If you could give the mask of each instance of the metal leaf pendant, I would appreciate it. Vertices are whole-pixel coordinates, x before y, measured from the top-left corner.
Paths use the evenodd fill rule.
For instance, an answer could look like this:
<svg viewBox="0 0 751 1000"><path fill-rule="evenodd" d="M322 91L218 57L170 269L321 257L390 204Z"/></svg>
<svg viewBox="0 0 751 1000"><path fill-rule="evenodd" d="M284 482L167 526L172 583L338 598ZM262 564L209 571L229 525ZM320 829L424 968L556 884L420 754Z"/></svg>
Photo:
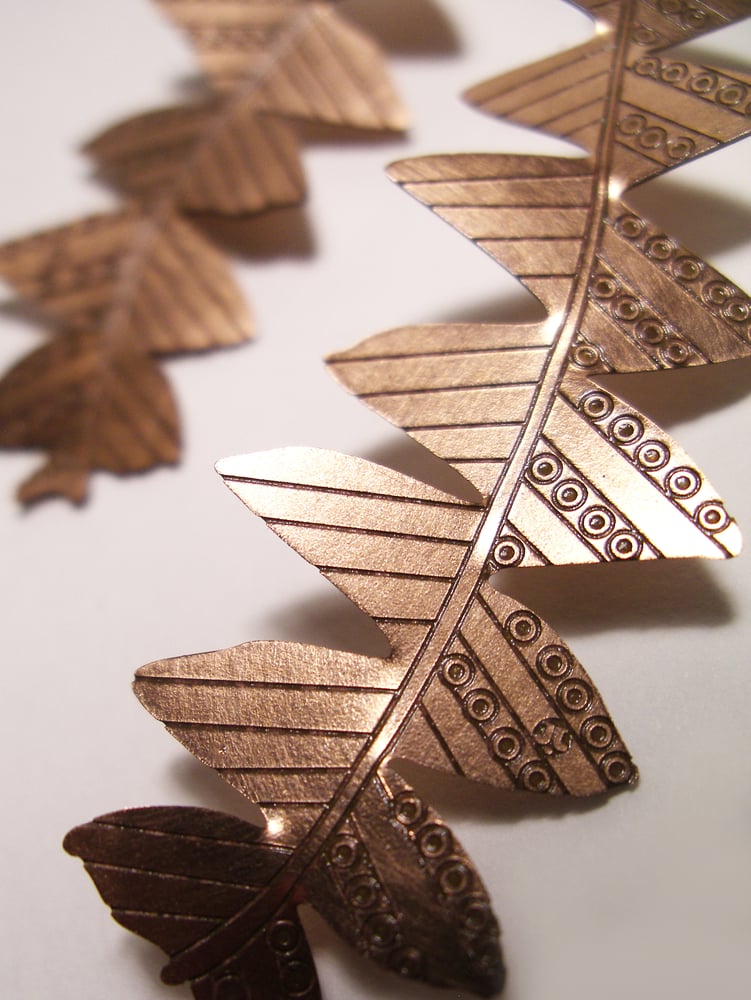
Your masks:
<svg viewBox="0 0 751 1000"><path fill-rule="evenodd" d="M124 210L87 219L0 246L0 275L15 287L21 298L39 308L52 327L53 339L21 361L0 382L0 448L37 448L48 454L47 463L18 489L23 504L58 494L78 503L85 499L91 472L97 469L126 474L176 462L181 447L174 395L157 365L161 356L237 344L253 336L253 321L224 255L200 232L194 212L242 216L302 201L306 191L295 118L378 132L404 130L406 115L390 83L381 54L369 38L346 22L330 3L288 2L271 5L255 0L200 4L160 0L161 5L192 35L217 93L211 99L139 115L107 130L88 144L86 152L127 201Z"/></svg>
<svg viewBox="0 0 751 1000"><path fill-rule="evenodd" d="M519 326L460 324L405 328L382 333L328 360L336 378L366 403L454 467L478 490L468 501L366 460L324 451L292 448L223 460L217 470L242 501L380 626L392 648L383 659L292 643L262 642L152 663L137 672L135 694L177 740L262 809L268 824L260 831L224 817L193 810L140 810L103 817L70 833L65 846L82 857L115 918L168 951L167 982L190 982L197 998L319 995L295 906L307 900L360 952L403 975L488 995L504 982L496 923L479 877L448 827L396 773L393 763L401 758L507 791L588 797L634 784L637 770L594 684L563 640L535 613L493 589L489 578L502 567L735 555L741 543L738 528L704 475L661 429L590 376L706 364L749 355L751 301L717 272L632 211L623 197L628 187L750 130L730 99L750 82L704 69L673 70L660 53L669 45L750 13L748 4L718 3L711 9L626 1L582 4L597 14L601 29L593 43L473 89L472 98L487 109L577 139L589 154L581 158L462 155L410 159L391 168L393 178L517 276L548 309L547 321ZM165 913L162 901L173 883L181 892ZM223 841L214 855L201 838Z"/></svg>

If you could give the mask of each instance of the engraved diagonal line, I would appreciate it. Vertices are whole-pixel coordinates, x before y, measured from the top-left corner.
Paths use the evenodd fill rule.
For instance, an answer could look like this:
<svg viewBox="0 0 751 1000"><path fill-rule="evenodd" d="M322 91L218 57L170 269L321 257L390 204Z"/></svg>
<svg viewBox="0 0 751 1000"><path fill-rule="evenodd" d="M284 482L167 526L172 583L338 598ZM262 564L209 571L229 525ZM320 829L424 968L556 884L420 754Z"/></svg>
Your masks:
<svg viewBox="0 0 751 1000"><path fill-rule="evenodd" d="M495 103L501 98L521 89L526 88L545 79L558 76L573 67L581 67L592 59L597 59L601 54L601 48L595 47L596 43L589 42L571 50L569 59L563 61L565 56L561 57L562 61L556 61L555 66L550 66L551 59L542 60L539 64L540 70L536 75L525 76L520 80L520 71L513 71L509 74L505 74L496 81L497 88L477 101L478 105L482 107ZM525 108L526 104L520 103L501 113L505 115L512 115ZM591 50L582 59L582 55L587 49Z"/></svg>
<svg viewBox="0 0 751 1000"><path fill-rule="evenodd" d="M514 243L522 244L539 242L546 243L566 242L571 243L578 243L579 240L569 235L559 235L539 236L532 235L523 237L509 236L477 237L472 241L476 242L479 240L492 244L503 243L515 244ZM547 345L541 345L541 349L547 350Z"/></svg>
<svg viewBox="0 0 751 1000"><path fill-rule="evenodd" d="M565 88L561 91L554 87L551 92L518 109L528 113L534 108L547 109L553 100L561 94L565 94L570 100L580 100L582 96L579 92L583 90L586 95L592 84L599 80L606 81L609 72L605 71L593 74ZM529 121L534 127L543 130L559 119L575 113L590 104L601 104L604 98L600 97L592 100L587 98L576 104L566 104L560 107L552 114L545 118ZM509 117L514 113L510 112Z"/></svg>
<svg viewBox="0 0 751 1000"><path fill-rule="evenodd" d="M547 203L536 202L532 203L519 201L511 197L506 200L493 202L478 200L463 202L453 201L428 201L433 210L440 215L440 211L444 211L459 209L475 209L479 212L493 213L496 209L500 212L505 209L512 210L522 210L527 213L554 214L563 211L567 212L577 209L588 209L590 200L582 195L581 200L572 198L563 206L554 204L551 197ZM573 179L568 174L560 177L539 178L544 181L567 181ZM547 239L572 238L553 235L549 237L537 237ZM428 185L421 183L417 190ZM519 237L523 240L531 237ZM513 239L518 237L509 236ZM467 183L471 185L472 181Z"/></svg>
<svg viewBox="0 0 751 1000"><path fill-rule="evenodd" d="M247 476L235 476L223 474L223 479L227 482L249 483L259 485L285 488L297 491L317 492L352 497L352 498L363 497L387 501L393 500L401 503L414 504L422 507L429 506L454 510L458 508L469 513L483 510L482 505L462 502L457 500L438 500L406 496L398 494L388 494L372 491L304 484L290 481L270 480Z"/></svg>
<svg viewBox="0 0 751 1000"><path fill-rule="evenodd" d="M409 192L412 188L419 189L429 189L433 187L444 187L448 185L461 185L465 183L471 185L482 182L490 182L497 183L499 178L497 173L480 174L472 173L471 177L465 179L453 177L449 178L427 179L412 179L398 182ZM572 171L561 174L552 175L551 179L559 181L567 178L580 179L585 179L589 177L588 161L582 158L575 158L566 161L567 170ZM540 180L549 179L544 175L525 172L516 174L504 173L500 180L505 184L511 184L515 181ZM549 159L559 161L566 158L552 157ZM506 154L499 154L497 159L504 159ZM578 171L570 169L579 167ZM488 157L493 154L483 154ZM463 153L456 156L461 157Z"/></svg>
<svg viewBox="0 0 751 1000"><path fill-rule="evenodd" d="M223 732L242 732L246 731L264 734L276 734L308 736L313 735L335 738L350 739L355 738L359 739L370 735L372 731L342 730L334 730L322 728L307 728L287 726L257 725L250 723L236 723L232 724L208 721L200 721L196 722L179 720L172 722L168 720L164 724L169 730L178 729L200 729L208 727Z"/></svg>
<svg viewBox="0 0 751 1000"><path fill-rule="evenodd" d="M579 134L587 132L592 127L599 125L600 121L599 117L596 117L583 123L578 124L567 131L561 133L562 138L571 138Z"/></svg>
<svg viewBox="0 0 751 1000"><path fill-rule="evenodd" d="M210 916L196 915L192 913L171 913L146 909L138 910L112 907L113 916L117 919L117 915L128 917L138 917L142 916L167 919L177 921L183 920L184 921L207 924L215 926L221 921L221 917L217 916ZM254 886L248 886L247 889L258 889Z"/></svg>
<svg viewBox="0 0 751 1000"><path fill-rule="evenodd" d="M458 455L454 456L450 454L442 455L445 461L454 464L467 464L465 465L494 463L500 466L504 463L505 457L497 454L479 455L469 457L464 455Z"/></svg>
<svg viewBox="0 0 751 1000"><path fill-rule="evenodd" d="M506 381L502 382L495 382L460 385L441 386L387 391L387 390L362 393L358 394L360 398L365 399L383 397L414 396L458 392L470 393L476 390L497 389L524 387L533 387L537 384L532 381Z"/></svg>
<svg viewBox="0 0 751 1000"><path fill-rule="evenodd" d="M525 548L533 554L543 565L551 565L550 559L546 558L540 549L534 545L520 528L509 517L506 521L506 525L510 533L514 534L523 541Z"/></svg>
<svg viewBox="0 0 751 1000"><path fill-rule="evenodd" d="M135 826L96 819L93 823L99 826L138 836L180 840L199 843L207 842L213 845L233 848L237 847L250 850L256 846L257 842L238 841L215 837L205 834L186 833L179 831L164 830L156 828ZM289 850L282 848L273 848L280 854L289 854Z"/></svg>
<svg viewBox="0 0 751 1000"><path fill-rule="evenodd" d="M290 807L296 807L301 808L313 806L326 806L328 799L319 800L311 798L312 799L284 800L275 799L265 800L255 800L260 809L278 809L283 811ZM224 962L219 964L225 964Z"/></svg>
<svg viewBox="0 0 751 1000"><path fill-rule="evenodd" d="M248 680L207 678L157 677L149 677L148 682L168 685L179 686L194 681L201 684L202 690L215 687L219 689L241 688L264 689L276 689L292 691L317 691L328 693L333 687L337 692L366 693L389 693L395 689L389 686L341 684L333 680L323 683L308 683L277 681ZM346 572L337 567L337 572ZM358 573L358 570L352 570L353 573ZM377 575L390 575L385 573Z"/></svg>
<svg viewBox="0 0 751 1000"><path fill-rule="evenodd" d="M450 538L442 536L438 539L430 535L399 531L384 530L366 527L353 528L347 525L330 524L285 518L270 518L265 518L267 524L271 527L278 525L285 525L322 530L344 534L350 534L358 538L363 535L387 538L395 538L419 541L434 541L438 544L461 546L467 546L467 540L459 538Z"/></svg>
<svg viewBox="0 0 751 1000"><path fill-rule="evenodd" d="M449 744L425 704L421 702L418 710L437 742L440 748L455 772L459 775L464 775L464 771L453 753Z"/></svg>
<svg viewBox="0 0 751 1000"><path fill-rule="evenodd" d="M318 34L318 40L322 48L327 48L342 68L347 77L349 82L356 81L359 96L370 106L374 119L381 122L384 114L371 93L371 88L366 76L359 72L359 64L351 58L351 54L346 47L342 45L340 40L336 39L331 30L321 30ZM336 16L332 13L328 15L335 24ZM322 29L328 27L322 21Z"/></svg>
<svg viewBox="0 0 751 1000"><path fill-rule="evenodd" d="M517 421L498 421L493 423L483 422L476 423L468 422L463 422L459 425L451 424L422 424L418 425L406 424L402 426L405 431L415 431L444 430L456 426L467 429L478 428L513 427L519 427L522 425Z"/></svg>
<svg viewBox="0 0 751 1000"><path fill-rule="evenodd" d="M178 874L160 871L156 869L129 864L125 865L110 864L97 862L87 862L87 867L101 871L108 871L128 873L139 873L151 876L156 879L171 882L180 882L184 883L235 889L247 892L248 885L219 879L200 877L184 874ZM175 911L178 915L181 911Z"/></svg>
<svg viewBox="0 0 751 1000"><path fill-rule="evenodd" d="M564 108L549 117L535 124L535 128L546 129L558 122L574 115L588 107L593 107L593 109L602 105L602 98L596 98L591 100L584 100L579 104ZM602 74L603 81L607 78L607 74Z"/></svg>
<svg viewBox="0 0 751 1000"><path fill-rule="evenodd" d="M319 564L318 568L323 573L335 573L339 576L363 576L379 578L411 580L426 580L443 583L449 583L454 578L430 573L407 572L384 570L373 570L362 567L343 566L335 564Z"/></svg>
<svg viewBox="0 0 751 1000"><path fill-rule="evenodd" d="M615 116L635 0L624 0L620 12L605 116L597 149L596 172L593 179L594 197L581 256L580 277L572 289L557 345L553 349L525 430L514 454L508 472L491 497L491 504L430 632L406 674L398 696L384 712L369 744L358 756L347 778L343 781L325 812L316 820L288 863L284 878L275 880L257 906L241 910L217 931L176 955L163 973L164 981L181 982L223 964L213 957L220 942L226 963L268 919L285 904L290 891L287 879L306 870L395 742L432 674L434 665L462 620L482 578L486 555L517 491L510 484L520 479L567 364L568 354L585 304L588 282L597 247L601 222L607 202Z"/></svg>
<svg viewBox="0 0 751 1000"><path fill-rule="evenodd" d="M333 765L325 767L319 766L284 765L280 764L272 767L232 766L218 768L223 772L250 774L265 774L276 775L281 773L288 777L292 774L327 774L333 771L344 771L348 768L344 765Z"/></svg>
<svg viewBox="0 0 751 1000"><path fill-rule="evenodd" d="M396 360L406 360L449 356L488 355L501 354L509 352L521 352L542 351L547 352L549 346L537 344L504 347L467 349L463 348L454 350L448 349L436 351L386 353L375 355L366 355L347 357L334 357L331 362L332 366L337 367L344 365ZM555 237L554 239L565 240L569 237ZM528 242L530 238L526 238L518 242ZM533 239L544 239L541 237Z"/></svg>
<svg viewBox="0 0 751 1000"><path fill-rule="evenodd" d="M225 284L227 280L227 273L225 265L211 259L213 255L213 248L207 247L201 247L201 251L208 250L209 254L191 254L182 239L173 240L169 237L167 245L193 276L193 281L197 282L198 290L202 291L207 302L213 303L229 322L235 328L238 324L231 308L222 292L221 284ZM206 280L205 273L212 264L220 264L212 268L216 279L220 279L221 283L218 288L212 280ZM202 241L201 237L191 229L191 234L195 239Z"/></svg>
<svg viewBox="0 0 751 1000"><path fill-rule="evenodd" d="M403 623L419 625L427 627L433 624L433 619L425 619L406 616L407 617L385 616L372 615L373 620L378 623L380 622L387 623Z"/></svg>

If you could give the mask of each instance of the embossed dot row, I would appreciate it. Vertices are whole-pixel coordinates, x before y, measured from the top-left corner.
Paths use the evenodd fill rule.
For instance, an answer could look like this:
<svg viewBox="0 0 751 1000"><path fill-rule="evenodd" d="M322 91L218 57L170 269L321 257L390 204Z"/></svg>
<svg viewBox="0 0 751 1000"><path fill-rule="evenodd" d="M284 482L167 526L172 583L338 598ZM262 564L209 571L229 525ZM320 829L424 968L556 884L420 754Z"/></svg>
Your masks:
<svg viewBox="0 0 751 1000"><path fill-rule="evenodd" d="M564 465L562 458L551 452L541 451L534 456L527 471L527 477L573 530L580 534L605 559L620 561L639 558L644 547L644 540L631 524L595 490L591 483L586 483L568 467ZM614 424L612 431L615 440L627 438L632 432L632 427L624 422Z"/></svg>
<svg viewBox="0 0 751 1000"><path fill-rule="evenodd" d="M693 137L676 132L672 134L660 124L640 113L630 113L617 122L617 135L629 146L643 150L651 156L659 156L668 161L680 162L696 152L696 141Z"/></svg>
<svg viewBox="0 0 751 1000"><path fill-rule="evenodd" d="M432 814L413 791L403 791L394 799L393 814L396 821L407 828L410 837L415 842L428 870L437 880L441 893L454 915L455 922L464 945L473 955L476 962L493 961L494 947L493 939L498 929L487 897L480 887L476 886L473 872L454 844L450 830ZM402 960L407 967L393 966L405 974L415 976L421 960L420 952L414 949L403 949Z"/></svg>
<svg viewBox="0 0 751 1000"><path fill-rule="evenodd" d="M518 789L530 791L546 792L556 784L555 776L539 758L533 743L530 738L503 720L498 720L500 701L496 692L490 690L484 678L478 686L474 684L476 669L471 659L464 654L451 653L441 663L441 679L461 705L463 713L483 740L492 759L501 764Z"/></svg>
<svg viewBox="0 0 751 1000"><path fill-rule="evenodd" d="M615 220L614 229L622 237L636 244L648 258L655 262L668 274L680 282L682 286L696 292L697 296L715 315L732 325L735 332L751 340L751 299L703 261L682 249L663 233L649 227L645 221L635 214L627 213Z"/></svg>
<svg viewBox="0 0 751 1000"><path fill-rule="evenodd" d="M327 852L327 858L337 886L349 905L358 922L359 933L368 947L380 950L387 949L399 944L399 923L396 912L375 872L366 847L358 837L349 829L337 835Z"/></svg>
<svg viewBox="0 0 751 1000"><path fill-rule="evenodd" d="M669 447L665 442L652 438L647 438L643 420L635 414L624 410L616 412L614 398L603 391L597 390L585 394L580 401L581 410L599 430L627 454L635 465L662 489L663 493L688 513L702 530L710 534L715 534L725 529L731 522L721 501L717 499L707 500L697 503L694 499L701 490L703 482L700 472L688 466L671 464L672 459Z"/></svg>
<svg viewBox="0 0 751 1000"><path fill-rule="evenodd" d="M360 934L369 948L388 952L388 965L406 975L418 974L423 964L423 957L417 949L401 947L399 923L395 910L388 901L382 885L376 876L364 844L350 833L343 833L336 838L328 854L330 862L337 870L340 889L357 916Z"/></svg>
<svg viewBox="0 0 751 1000"><path fill-rule="evenodd" d="M573 729L577 729L580 740L592 755L605 781L612 785L626 783L633 775L633 768L612 725L604 713L604 707L590 685L581 674L581 668L565 646L549 642L543 631L543 622L528 609L518 609L508 615L503 625L503 633L523 654L525 659L546 690L554 696L557 705ZM550 735L550 720L544 719L536 726L548 739ZM554 756L567 751L553 746Z"/></svg>
<svg viewBox="0 0 751 1000"><path fill-rule="evenodd" d="M723 23L714 12L685 0L644 0L644 2L664 16L677 21L683 26L691 30L696 30L708 27L708 22L719 26Z"/></svg>
<svg viewBox="0 0 751 1000"><path fill-rule="evenodd" d="M673 327L650 310L623 285L612 272L602 270L593 277L589 287L590 297L609 313L614 322L655 361L670 367L678 367L686 365L694 355L693 349L677 332ZM574 355L580 366L583 361Z"/></svg>
<svg viewBox="0 0 751 1000"><path fill-rule="evenodd" d="M395 820L407 829L429 870L436 878L441 891L456 909L462 930L466 936L477 939L495 928L495 923L487 897L476 887L473 872L455 846L451 832L448 827L431 814L423 802L412 790L400 792L394 799L392 808Z"/></svg>
<svg viewBox="0 0 751 1000"><path fill-rule="evenodd" d="M274 922L267 931L267 942L277 961L282 985L289 997L303 997L316 986L316 975L312 963L307 960L307 948L300 929L295 922L282 919ZM248 995L244 992L238 995L242 997Z"/></svg>
<svg viewBox="0 0 751 1000"><path fill-rule="evenodd" d="M744 115L751 115L751 89L740 82L707 69L701 68L698 73L693 71L696 67L691 67L684 63L665 61L653 55L643 57L636 61L632 68L636 74L665 82L679 89L693 93L709 101L719 104L728 109Z"/></svg>

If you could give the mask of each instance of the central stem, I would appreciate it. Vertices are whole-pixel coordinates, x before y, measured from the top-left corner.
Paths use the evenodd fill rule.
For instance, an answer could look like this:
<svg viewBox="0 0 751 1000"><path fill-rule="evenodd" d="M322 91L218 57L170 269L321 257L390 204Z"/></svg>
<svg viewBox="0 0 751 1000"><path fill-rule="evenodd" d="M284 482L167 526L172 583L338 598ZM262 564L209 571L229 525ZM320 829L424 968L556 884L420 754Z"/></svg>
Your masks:
<svg viewBox="0 0 751 1000"><path fill-rule="evenodd" d="M570 349L579 328L586 302L588 286L599 244L602 220L608 203L613 139L634 0L623 3L614 36L612 63L601 128L593 161L592 191L585 235L566 307L523 430L499 482L491 494L485 514L434 623L366 747L361 752L324 811L300 843L282 873L269 885L262 900L257 899L218 930L175 957L166 970L172 983L195 978L230 960L284 904L297 880L315 860L331 833L337 828L398 739L430 681L435 666L458 631L484 577L487 558L501 525L505 521L568 364ZM217 951L223 952L222 960L216 961Z"/></svg>

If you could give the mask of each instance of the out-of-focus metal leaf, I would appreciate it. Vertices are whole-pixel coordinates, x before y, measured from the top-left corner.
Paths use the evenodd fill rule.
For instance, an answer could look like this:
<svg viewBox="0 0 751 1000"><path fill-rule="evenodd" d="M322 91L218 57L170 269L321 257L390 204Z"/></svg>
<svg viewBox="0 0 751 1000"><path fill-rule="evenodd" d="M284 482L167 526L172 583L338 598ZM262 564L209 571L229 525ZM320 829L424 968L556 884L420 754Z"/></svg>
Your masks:
<svg viewBox="0 0 751 1000"><path fill-rule="evenodd" d="M156 4L185 32L195 48L204 73L218 90L232 88L242 81L284 30L289 17L311 7L316 0L155 0Z"/></svg>
<svg viewBox="0 0 751 1000"><path fill-rule="evenodd" d="M119 473L135 472L178 461L180 440L177 414L171 391L156 362L157 356L239 343L251 335L251 321L222 254L182 218L173 214L155 221L135 210L93 218L0 248L0 269L26 298L34 300L60 329L51 339L12 368L0 382L0 446L8 448L38 448L48 453L48 461L18 491L25 504L58 493L77 503L85 499L90 471L97 468Z"/></svg>
<svg viewBox="0 0 751 1000"><path fill-rule="evenodd" d="M0 446L47 450L49 462L18 490L23 503L58 493L80 503L86 496L88 475L94 468L127 473L178 460L179 435L168 387L154 366L154 355L201 350L240 343L253 335L252 321L223 254L202 236L190 215L197 212L241 216L301 202L306 190L293 118L377 131L404 129L407 120L377 47L326 3L268 3L258 0L222 3L165 4L181 24L200 20L199 36L212 51L225 51L229 37L252 40L231 45L234 73L224 73L219 92L208 100L138 115L107 130L89 143L86 151L129 202L121 212L85 220L0 247L0 272L26 301L40 307L55 327L57 343L36 352L0 381L0 411L7 419ZM124 399L121 359L132 355L130 386L134 391ZM39 431L53 411L56 422L53 436ZM72 355L86 354L71 368Z"/></svg>

